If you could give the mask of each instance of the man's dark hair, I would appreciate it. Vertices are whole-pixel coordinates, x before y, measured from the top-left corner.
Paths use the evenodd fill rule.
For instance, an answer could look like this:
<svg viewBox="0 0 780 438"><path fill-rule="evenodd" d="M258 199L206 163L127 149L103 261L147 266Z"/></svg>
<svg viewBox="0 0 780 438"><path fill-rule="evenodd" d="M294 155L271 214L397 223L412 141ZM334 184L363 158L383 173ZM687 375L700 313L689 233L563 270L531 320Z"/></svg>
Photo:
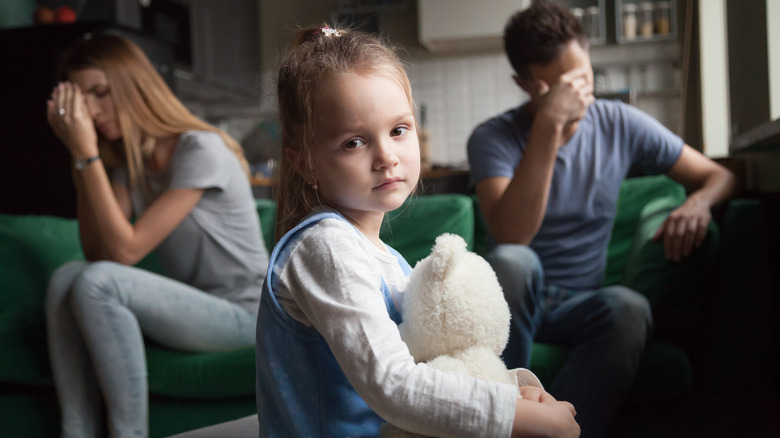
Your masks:
<svg viewBox="0 0 780 438"><path fill-rule="evenodd" d="M504 42L506 54L515 72L523 79L530 79L530 74L528 69L530 65L543 65L554 61L570 40L576 39L583 48L588 46L588 41L579 22L565 7L548 0L535 0L530 7L514 14L509 20L504 30Z"/></svg>

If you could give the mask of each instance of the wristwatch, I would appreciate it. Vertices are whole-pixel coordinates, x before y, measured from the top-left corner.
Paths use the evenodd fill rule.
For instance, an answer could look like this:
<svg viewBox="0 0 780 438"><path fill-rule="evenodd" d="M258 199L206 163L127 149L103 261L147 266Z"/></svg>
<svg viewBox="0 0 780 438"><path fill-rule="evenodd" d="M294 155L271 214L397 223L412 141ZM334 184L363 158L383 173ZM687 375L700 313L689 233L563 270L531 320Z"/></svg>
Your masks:
<svg viewBox="0 0 780 438"><path fill-rule="evenodd" d="M95 155L84 159L76 159L74 165L75 169L80 171L82 170L92 163L100 159L100 155Z"/></svg>

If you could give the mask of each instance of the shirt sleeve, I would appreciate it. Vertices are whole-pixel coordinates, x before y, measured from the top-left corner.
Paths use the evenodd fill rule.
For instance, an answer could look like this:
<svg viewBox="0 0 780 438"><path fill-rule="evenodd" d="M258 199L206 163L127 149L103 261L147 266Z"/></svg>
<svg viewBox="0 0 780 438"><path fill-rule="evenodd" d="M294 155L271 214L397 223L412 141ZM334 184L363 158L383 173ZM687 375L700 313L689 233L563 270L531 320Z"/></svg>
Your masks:
<svg viewBox="0 0 780 438"><path fill-rule="evenodd" d="M485 178L502 177L513 178L516 167L522 157L522 153L517 140L513 138L513 133L506 129L504 119L494 119L480 125L472 132L467 144L467 149L470 171L470 183L472 187Z"/></svg>
<svg viewBox="0 0 780 438"><path fill-rule="evenodd" d="M225 190L230 180L230 168L228 160L235 158L217 133L197 131L183 133L180 139L170 165L171 171L171 180L168 188L173 189L189 188L202 189L214 189Z"/></svg>
<svg viewBox="0 0 780 438"><path fill-rule="evenodd" d="M302 310L325 339L345 374L357 392L376 413L389 422L407 430L430 436L471 436L500 437L510 436L517 390L511 385L482 381L472 377L439 371L422 364L415 364L394 322L390 319L382 292L380 275L359 241L361 237L347 224L339 220L326 219L308 230L291 253L291 258L280 278L287 286Z"/></svg>
<svg viewBox="0 0 780 438"><path fill-rule="evenodd" d="M628 137L628 141L633 151L633 166L647 174L658 174L667 172L676 162L682 152L684 141L655 119L637 108L621 103L620 105L625 125L625 132Z"/></svg>

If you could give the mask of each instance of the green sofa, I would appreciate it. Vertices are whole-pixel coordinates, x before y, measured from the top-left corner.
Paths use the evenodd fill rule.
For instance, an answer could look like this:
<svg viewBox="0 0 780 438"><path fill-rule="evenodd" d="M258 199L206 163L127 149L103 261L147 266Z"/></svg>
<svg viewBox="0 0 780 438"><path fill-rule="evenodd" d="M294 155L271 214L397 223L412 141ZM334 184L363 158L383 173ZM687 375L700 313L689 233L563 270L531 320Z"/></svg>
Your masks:
<svg viewBox="0 0 780 438"><path fill-rule="evenodd" d="M642 358L640 372L631 396L632 400L655 400L683 395L691 387L692 371L685 347L696 341L697 336L690 323L702 316L701 295L707 287L710 267L709 256L717 246L718 229L713 225L705 247L687 263L672 265L664 259L661 245L649 240L658 224L685 196L683 188L664 177L644 177L627 180L621 189L617 218L610 245L605 283L623 283L649 296L654 309L657 335ZM57 436L59 414L47 357L43 308L45 288L50 274L63 263L84 258L78 240L76 220L56 217L0 215L0 358L0 423L8 436L43 437ZM248 415L255 411L254 386L254 350L249 348L223 353L198 354L175 352L149 342L147 347L150 399L150 428L152 437L164 436ZM412 266L428 254L436 236L447 231L464 237L474 251L484 252L484 227L475 198L460 194L417 196L389 216L382 232L383 239L402 253ZM535 344L531 367L547 385L565 360L567 350L558 346ZM271 244L275 205L269 200L256 200L267 244ZM157 265L152 258L147 258L138 265L157 272Z"/></svg>

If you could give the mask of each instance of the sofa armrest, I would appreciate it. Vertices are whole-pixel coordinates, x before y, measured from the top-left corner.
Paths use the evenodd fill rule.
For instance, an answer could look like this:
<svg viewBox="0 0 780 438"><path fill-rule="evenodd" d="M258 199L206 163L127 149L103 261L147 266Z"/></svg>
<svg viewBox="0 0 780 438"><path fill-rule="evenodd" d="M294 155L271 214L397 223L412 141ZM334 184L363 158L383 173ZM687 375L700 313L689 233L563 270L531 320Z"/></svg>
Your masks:
<svg viewBox="0 0 780 438"><path fill-rule="evenodd" d="M710 293L717 259L719 243L719 230L715 221L709 224L705 240L701 246L694 249L691 255L678 262L670 260L665 257L663 242L655 242L652 238L658 228L671 212L680 205L675 197L663 197L649 202L642 210L632 246L627 258L622 284L645 295L650 302L653 312L655 337L684 345L692 344L701 333L699 329L705 316L707 297Z"/></svg>
<svg viewBox="0 0 780 438"><path fill-rule="evenodd" d="M685 189L679 184L664 175L656 175L630 178L622 183L617 204L617 209L610 240L608 247L607 264L604 279L604 285L608 285L620 283L624 280L624 275L629 255L634 244L637 227L641 221L644 207L653 201L662 198L669 198L669 202L680 204L686 199Z"/></svg>

